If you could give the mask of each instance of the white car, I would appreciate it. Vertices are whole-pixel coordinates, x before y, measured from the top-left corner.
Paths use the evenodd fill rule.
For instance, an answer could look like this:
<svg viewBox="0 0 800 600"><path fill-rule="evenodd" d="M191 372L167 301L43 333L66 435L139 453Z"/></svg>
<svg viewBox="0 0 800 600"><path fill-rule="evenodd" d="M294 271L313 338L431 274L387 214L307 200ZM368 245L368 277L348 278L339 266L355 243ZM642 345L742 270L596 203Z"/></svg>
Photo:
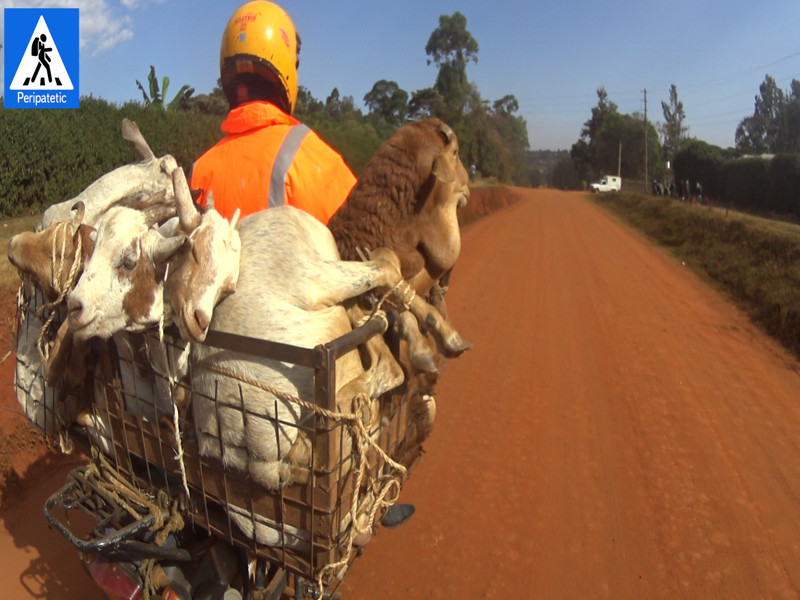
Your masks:
<svg viewBox="0 0 800 600"><path fill-rule="evenodd" d="M616 176L604 176L600 181L590 184L590 189L595 193L617 191L621 191L621 178Z"/></svg>

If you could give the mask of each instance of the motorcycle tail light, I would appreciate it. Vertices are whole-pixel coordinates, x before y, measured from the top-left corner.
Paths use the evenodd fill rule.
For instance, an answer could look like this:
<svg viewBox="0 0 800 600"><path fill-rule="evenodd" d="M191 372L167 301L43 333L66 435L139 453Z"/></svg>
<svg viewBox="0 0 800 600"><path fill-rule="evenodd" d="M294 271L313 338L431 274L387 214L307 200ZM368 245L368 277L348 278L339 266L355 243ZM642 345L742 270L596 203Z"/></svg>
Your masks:
<svg viewBox="0 0 800 600"><path fill-rule="evenodd" d="M134 566L129 563L110 561L100 556L90 556L86 567L92 579L110 600L141 600L143 591L140 578Z"/></svg>

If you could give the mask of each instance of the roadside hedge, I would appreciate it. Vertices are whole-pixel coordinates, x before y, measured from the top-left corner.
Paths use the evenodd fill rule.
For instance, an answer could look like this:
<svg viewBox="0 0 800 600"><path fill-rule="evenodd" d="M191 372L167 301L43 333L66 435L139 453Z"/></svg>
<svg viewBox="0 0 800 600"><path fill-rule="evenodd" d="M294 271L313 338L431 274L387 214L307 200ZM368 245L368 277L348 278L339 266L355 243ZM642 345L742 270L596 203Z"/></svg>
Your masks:
<svg viewBox="0 0 800 600"><path fill-rule="evenodd" d="M800 154L782 154L764 157L733 157L732 153L699 141L693 141L677 153L674 162L676 179L680 181L690 179L693 191L696 180L702 182L704 192L715 204L762 214L774 214L800 217Z"/></svg>
<svg viewBox="0 0 800 600"><path fill-rule="evenodd" d="M132 145L121 137L121 120L126 117L136 122L156 156L170 153L188 173L194 160L221 137L220 124L223 117L187 112L170 112L147 109L137 103L129 103L119 107L91 97L81 98L80 108L73 110L48 110L44 109L0 110L0 129L4 132L0 139L0 216L6 217L38 214L50 205L73 197L101 175L117 167L136 160Z"/></svg>

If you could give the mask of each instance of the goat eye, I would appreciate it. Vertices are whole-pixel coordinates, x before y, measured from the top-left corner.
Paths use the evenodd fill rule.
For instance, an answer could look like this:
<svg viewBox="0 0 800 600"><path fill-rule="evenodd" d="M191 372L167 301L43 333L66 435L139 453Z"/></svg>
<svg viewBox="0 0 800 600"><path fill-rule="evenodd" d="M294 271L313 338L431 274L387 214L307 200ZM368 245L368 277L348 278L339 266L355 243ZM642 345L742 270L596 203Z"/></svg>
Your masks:
<svg viewBox="0 0 800 600"><path fill-rule="evenodd" d="M127 255L123 256L120 265L124 270L130 271L134 270L136 266L136 262L133 257Z"/></svg>

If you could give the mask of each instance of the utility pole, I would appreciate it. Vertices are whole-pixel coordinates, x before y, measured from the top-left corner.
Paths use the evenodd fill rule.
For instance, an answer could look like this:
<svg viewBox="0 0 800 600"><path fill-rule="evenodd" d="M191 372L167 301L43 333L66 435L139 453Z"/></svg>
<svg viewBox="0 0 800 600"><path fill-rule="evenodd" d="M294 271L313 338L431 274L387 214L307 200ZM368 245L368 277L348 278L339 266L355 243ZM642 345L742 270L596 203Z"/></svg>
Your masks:
<svg viewBox="0 0 800 600"><path fill-rule="evenodd" d="M644 160L645 168L645 192L648 188L648 162L647 139L647 129L648 131L647 122L647 91L645 87L644 92L644 112L645 140L645 155Z"/></svg>

